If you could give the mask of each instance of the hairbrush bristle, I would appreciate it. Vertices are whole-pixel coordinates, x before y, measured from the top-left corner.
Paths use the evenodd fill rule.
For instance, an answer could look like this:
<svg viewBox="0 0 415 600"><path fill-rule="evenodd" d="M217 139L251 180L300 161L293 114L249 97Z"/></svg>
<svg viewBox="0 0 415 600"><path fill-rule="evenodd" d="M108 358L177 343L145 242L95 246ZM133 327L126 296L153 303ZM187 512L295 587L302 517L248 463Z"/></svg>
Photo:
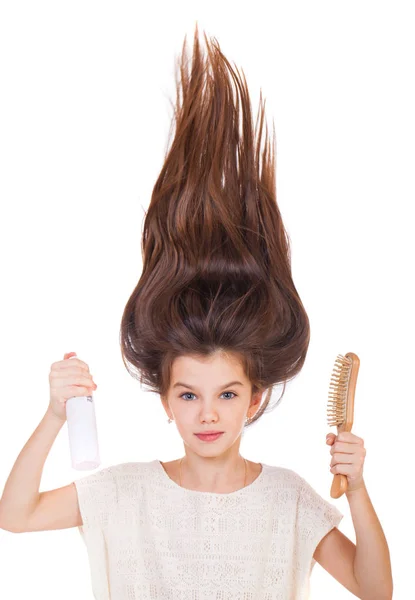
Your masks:
<svg viewBox="0 0 415 600"><path fill-rule="evenodd" d="M339 354L336 359L331 378L329 388L331 388L329 392L329 399L327 412L328 422L328 426L337 426L345 422L346 418L346 405L347 393L352 364L353 364L351 358Z"/></svg>

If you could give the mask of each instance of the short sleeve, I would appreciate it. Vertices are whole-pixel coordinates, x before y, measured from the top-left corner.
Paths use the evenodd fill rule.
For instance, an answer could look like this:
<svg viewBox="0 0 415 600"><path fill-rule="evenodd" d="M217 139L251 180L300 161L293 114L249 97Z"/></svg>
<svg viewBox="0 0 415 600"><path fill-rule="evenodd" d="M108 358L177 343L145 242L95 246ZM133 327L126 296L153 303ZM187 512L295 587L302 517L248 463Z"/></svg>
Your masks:
<svg viewBox="0 0 415 600"><path fill-rule="evenodd" d="M79 507L83 522L83 529L86 530L96 526L103 529L108 523L109 518L116 505L117 499L117 493L114 466L110 466L73 482L77 490Z"/></svg>
<svg viewBox="0 0 415 600"><path fill-rule="evenodd" d="M307 550L307 554L312 556L321 539L334 528L338 526L344 515L339 511L335 505L324 498L305 480L302 477L299 499L298 515L299 519L301 543Z"/></svg>
<svg viewBox="0 0 415 600"><path fill-rule="evenodd" d="M83 523L79 530L87 549L90 565L91 579L94 598L101 600L111 600L108 570L108 523L117 503L116 466L111 466L74 481L78 496L78 501Z"/></svg>

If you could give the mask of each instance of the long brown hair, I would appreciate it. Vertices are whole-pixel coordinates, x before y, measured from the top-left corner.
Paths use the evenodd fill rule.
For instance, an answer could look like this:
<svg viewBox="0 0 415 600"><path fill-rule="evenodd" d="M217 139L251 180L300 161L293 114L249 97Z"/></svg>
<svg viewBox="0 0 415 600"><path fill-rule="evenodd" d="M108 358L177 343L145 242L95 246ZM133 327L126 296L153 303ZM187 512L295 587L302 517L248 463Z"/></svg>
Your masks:
<svg viewBox="0 0 415 600"><path fill-rule="evenodd" d="M264 106L260 95L259 126L253 127L250 101L245 76L231 66L221 51L215 37L210 42L204 32L208 57L202 57L196 24L192 60L188 66L185 37L179 65L181 80L176 79L175 134L154 187L144 222L142 240L143 270L140 278L125 307L121 322L120 339L122 358L128 372L153 392L165 397L170 386L172 362L180 356L206 357L221 350L238 358L252 386L252 394L268 389L265 400L247 426L256 421L269 405L273 386L284 383L283 393L273 408L281 401L287 382L300 372L307 354L310 333L309 320L292 279L290 244L276 200L275 145L275 126L271 146L266 126L264 147L261 152ZM232 81L237 93L234 99Z"/></svg>

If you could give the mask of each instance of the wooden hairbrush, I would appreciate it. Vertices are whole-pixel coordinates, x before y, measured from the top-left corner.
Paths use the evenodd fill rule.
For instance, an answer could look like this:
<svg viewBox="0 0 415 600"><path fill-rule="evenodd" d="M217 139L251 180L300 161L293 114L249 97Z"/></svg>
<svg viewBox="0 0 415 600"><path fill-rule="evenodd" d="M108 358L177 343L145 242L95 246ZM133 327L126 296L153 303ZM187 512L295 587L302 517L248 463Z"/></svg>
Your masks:
<svg viewBox="0 0 415 600"><path fill-rule="evenodd" d="M354 402L355 392L360 363L358 356L350 351L344 356L339 354L336 359L329 385L329 396L327 412L328 422L328 426L337 426L337 434L344 431L350 432L353 426L354 412ZM347 491L348 485L347 476L342 474L334 474L331 490L330 494L332 498L339 498Z"/></svg>

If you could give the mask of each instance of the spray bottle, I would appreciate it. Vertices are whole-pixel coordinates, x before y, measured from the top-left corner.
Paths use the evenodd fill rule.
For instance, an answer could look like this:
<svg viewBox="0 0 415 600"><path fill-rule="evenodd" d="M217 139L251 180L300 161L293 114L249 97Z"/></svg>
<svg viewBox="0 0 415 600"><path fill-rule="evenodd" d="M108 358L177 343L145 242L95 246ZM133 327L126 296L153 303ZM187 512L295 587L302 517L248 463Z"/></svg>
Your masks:
<svg viewBox="0 0 415 600"><path fill-rule="evenodd" d="M94 399L92 395L69 398L66 402L67 425L72 467L77 470L92 470L97 468L101 463L99 455L95 409ZM77 355L74 353L69 359Z"/></svg>

